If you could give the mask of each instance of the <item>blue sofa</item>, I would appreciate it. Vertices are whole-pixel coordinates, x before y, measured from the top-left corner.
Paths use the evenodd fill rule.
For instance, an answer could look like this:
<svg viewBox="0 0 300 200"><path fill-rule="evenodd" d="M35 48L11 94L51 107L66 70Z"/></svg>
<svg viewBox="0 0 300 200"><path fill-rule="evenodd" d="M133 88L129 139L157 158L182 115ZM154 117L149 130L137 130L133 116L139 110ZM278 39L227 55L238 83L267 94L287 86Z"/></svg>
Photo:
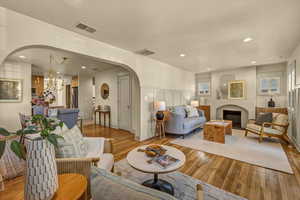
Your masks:
<svg viewBox="0 0 300 200"><path fill-rule="evenodd" d="M194 130L203 126L206 121L205 114L204 116L204 111L198 109L199 117L192 117L188 118L185 109L186 106L173 106L168 108L170 112L169 117L166 123L166 133L168 133L180 135L184 138L185 135L188 134Z"/></svg>

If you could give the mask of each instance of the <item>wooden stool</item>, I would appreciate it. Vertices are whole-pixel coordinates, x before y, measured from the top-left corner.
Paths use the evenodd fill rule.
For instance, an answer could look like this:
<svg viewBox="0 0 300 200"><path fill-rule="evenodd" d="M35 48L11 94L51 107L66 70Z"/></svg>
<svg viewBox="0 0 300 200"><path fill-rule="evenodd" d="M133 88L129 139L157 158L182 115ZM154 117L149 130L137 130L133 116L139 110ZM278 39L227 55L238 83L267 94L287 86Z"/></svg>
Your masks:
<svg viewBox="0 0 300 200"><path fill-rule="evenodd" d="M156 127L155 136L159 136L161 139L161 137L165 137L165 120L159 120L155 119L156 123Z"/></svg>

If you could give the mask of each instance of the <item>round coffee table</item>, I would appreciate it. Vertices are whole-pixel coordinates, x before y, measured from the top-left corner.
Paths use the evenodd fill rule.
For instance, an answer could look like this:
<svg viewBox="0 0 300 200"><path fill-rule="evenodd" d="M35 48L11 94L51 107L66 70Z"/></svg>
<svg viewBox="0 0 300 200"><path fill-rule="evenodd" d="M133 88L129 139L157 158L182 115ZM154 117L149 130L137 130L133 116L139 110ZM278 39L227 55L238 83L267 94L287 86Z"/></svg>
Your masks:
<svg viewBox="0 0 300 200"><path fill-rule="evenodd" d="M142 185L162 191L174 195L174 189L172 185L168 182L164 180L158 178L158 174L168 173L176 170L183 166L186 160L185 155L179 150L173 147L162 145L162 147L166 149L166 154L178 159L179 160L178 162L173 164L166 168L165 169L159 166L155 163L149 164L147 161L151 160L151 158L146 156L147 155L143 152L138 152L138 149L144 149L149 145L144 145L146 146L140 146L134 149L128 153L127 158L128 163L135 169L145 173L150 173L154 174L154 178L149 180L145 181Z"/></svg>

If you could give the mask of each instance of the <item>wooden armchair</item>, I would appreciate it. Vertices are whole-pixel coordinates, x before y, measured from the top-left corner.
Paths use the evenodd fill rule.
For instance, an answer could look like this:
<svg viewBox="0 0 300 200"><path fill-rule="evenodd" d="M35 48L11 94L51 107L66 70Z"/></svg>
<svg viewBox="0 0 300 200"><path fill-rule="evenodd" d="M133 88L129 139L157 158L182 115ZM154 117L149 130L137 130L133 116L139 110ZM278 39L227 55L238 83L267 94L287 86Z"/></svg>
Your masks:
<svg viewBox="0 0 300 200"><path fill-rule="evenodd" d="M251 123L247 124L247 126L245 130L245 136L247 136L249 131L250 132L259 135L259 142L262 142L264 136L271 137L275 137L283 140L289 144L290 143L287 134L287 132L289 124L288 122L286 125L278 124L274 123L264 122L262 125L262 126ZM280 127L284 128L283 129L282 131L274 128L275 126Z"/></svg>

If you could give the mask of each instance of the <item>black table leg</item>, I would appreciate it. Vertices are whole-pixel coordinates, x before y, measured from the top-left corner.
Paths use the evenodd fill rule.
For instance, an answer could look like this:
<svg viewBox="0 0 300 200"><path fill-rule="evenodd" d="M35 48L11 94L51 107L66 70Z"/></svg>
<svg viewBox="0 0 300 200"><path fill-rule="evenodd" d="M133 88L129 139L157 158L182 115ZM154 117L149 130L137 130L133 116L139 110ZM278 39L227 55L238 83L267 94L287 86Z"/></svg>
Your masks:
<svg viewBox="0 0 300 200"><path fill-rule="evenodd" d="M163 192L170 193L168 194L174 195L174 189L172 185L168 182L164 180L160 179L158 179L158 174L154 174L154 179L152 179L148 180L141 184L147 187L153 188L154 189L159 190Z"/></svg>

